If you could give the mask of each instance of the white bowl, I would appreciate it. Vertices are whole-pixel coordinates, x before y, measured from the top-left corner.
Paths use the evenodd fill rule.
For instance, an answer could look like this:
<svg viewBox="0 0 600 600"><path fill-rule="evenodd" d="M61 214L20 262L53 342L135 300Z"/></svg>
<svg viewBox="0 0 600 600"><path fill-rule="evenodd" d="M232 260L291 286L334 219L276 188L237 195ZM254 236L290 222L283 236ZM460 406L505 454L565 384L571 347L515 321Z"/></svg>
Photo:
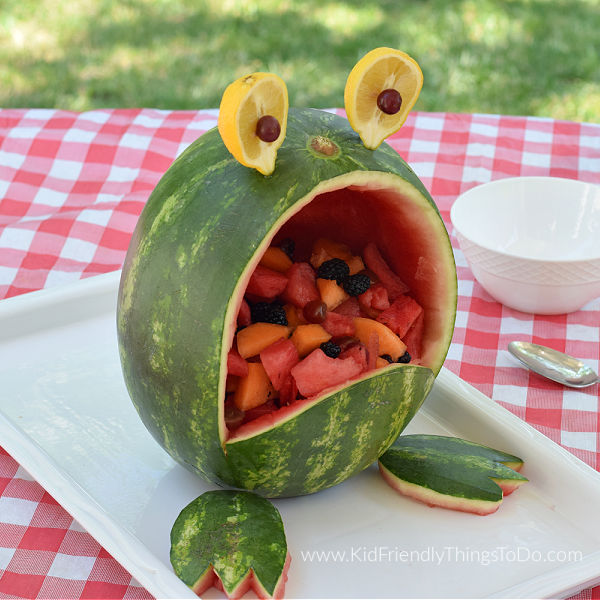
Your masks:
<svg viewBox="0 0 600 600"><path fill-rule="evenodd" d="M498 180L472 188L458 197L451 209L451 218L462 250L476 278L491 296L507 306L521 311L542 314L560 314L574 311L600 295L600 186L568 179L548 177L518 177Z"/></svg>

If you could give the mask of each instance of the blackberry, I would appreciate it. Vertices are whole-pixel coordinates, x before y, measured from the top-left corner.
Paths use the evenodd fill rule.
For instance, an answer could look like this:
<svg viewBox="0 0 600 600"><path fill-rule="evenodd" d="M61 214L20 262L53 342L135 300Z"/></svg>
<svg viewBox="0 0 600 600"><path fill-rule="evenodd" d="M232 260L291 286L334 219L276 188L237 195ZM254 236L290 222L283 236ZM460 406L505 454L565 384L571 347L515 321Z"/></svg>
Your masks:
<svg viewBox="0 0 600 600"><path fill-rule="evenodd" d="M284 239L280 242L279 247L292 261L294 257L295 245L295 241L290 237Z"/></svg>
<svg viewBox="0 0 600 600"><path fill-rule="evenodd" d="M333 258L322 263L317 270L317 277L322 279L335 280L339 286L347 277L348 279L350 269L346 262L338 258Z"/></svg>
<svg viewBox="0 0 600 600"><path fill-rule="evenodd" d="M397 362L399 363L403 363L405 364L410 362L411 360L411 355L410 355L407 350L402 356L398 358Z"/></svg>
<svg viewBox="0 0 600 600"><path fill-rule="evenodd" d="M328 341L321 344L320 348L327 356L332 358L336 358L340 355L341 349L338 345L331 341Z"/></svg>
<svg viewBox="0 0 600 600"><path fill-rule="evenodd" d="M385 359L388 363L390 363L394 362L392 358L389 354L383 354L385 355L381 355L381 358Z"/></svg>
<svg viewBox="0 0 600 600"><path fill-rule="evenodd" d="M259 302L251 305L251 316L252 322L262 322L283 325L288 325L287 317L283 306L277 302L270 303L264 302Z"/></svg>
<svg viewBox="0 0 600 600"><path fill-rule="evenodd" d="M357 296L365 292L370 288L371 284L370 278L366 275L361 273L356 274L348 277L342 281L342 286L345 291L351 296Z"/></svg>

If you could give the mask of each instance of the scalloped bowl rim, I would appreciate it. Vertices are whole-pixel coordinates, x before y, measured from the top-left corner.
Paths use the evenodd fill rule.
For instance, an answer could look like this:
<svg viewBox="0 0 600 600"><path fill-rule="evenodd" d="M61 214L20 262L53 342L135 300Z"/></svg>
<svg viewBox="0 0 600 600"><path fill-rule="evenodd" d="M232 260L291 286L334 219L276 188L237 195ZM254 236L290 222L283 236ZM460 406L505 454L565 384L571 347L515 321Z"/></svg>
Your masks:
<svg viewBox="0 0 600 600"><path fill-rule="evenodd" d="M473 244L494 253L511 258L539 263L583 263L600 260L600 185L565 178L544 176L524 176L503 178L477 185L459 195L451 208L450 215L453 226L459 235ZM540 229L546 225L561 227L562 239L555 240L565 245L569 240L580 242L584 238L586 254L563 256L540 253L540 249L544 251L548 250L549 243L541 238ZM555 209L551 214L539 210L545 200ZM562 200L561 193L569 195L577 201L570 206ZM519 235L523 236L527 226L533 228L530 239L517 239ZM520 219L515 220L511 215L511 208L518 211ZM502 238L507 235L512 235L512 239ZM565 230L565 226L571 228L570 232Z"/></svg>

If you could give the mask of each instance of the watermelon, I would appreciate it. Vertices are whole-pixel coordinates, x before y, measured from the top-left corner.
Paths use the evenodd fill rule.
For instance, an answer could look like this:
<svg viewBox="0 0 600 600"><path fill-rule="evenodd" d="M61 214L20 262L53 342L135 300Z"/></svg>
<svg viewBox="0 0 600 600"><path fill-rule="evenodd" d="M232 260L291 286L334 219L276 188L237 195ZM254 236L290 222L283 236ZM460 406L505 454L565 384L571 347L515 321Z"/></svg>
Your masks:
<svg viewBox="0 0 600 600"><path fill-rule="evenodd" d="M243 299L237 317L237 323L239 327L243 327L247 326L251 324L251 311L248 303Z"/></svg>
<svg viewBox="0 0 600 600"><path fill-rule="evenodd" d="M121 363L128 392L144 424L162 447L178 462L208 481L253 491L271 498L313 493L341 482L372 464L393 442L422 404L443 362L452 336L456 306L456 272L447 231L433 200L413 171L393 149L384 144L374 151L366 149L345 119L327 112L308 109L290 109L285 141L278 152L276 169L268 178L238 163L228 152L215 128L200 137L175 160L151 194L137 223L124 264L118 296L117 327ZM228 354L233 342L242 301L252 274L269 246L281 246L288 237L296 242L295 263L286 273L285 302L299 307L319 297L309 259L316 239L333 239L349 248L353 256L361 256L368 243L375 242L390 269L407 285L425 313L420 364L395 364L348 379L308 399L294 401L233 430L227 427L224 415Z"/></svg>
<svg viewBox="0 0 600 600"><path fill-rule="evenodd" d="M410 288L390 267L381 254L376 244L371 241L364 247L363 257L367 267L373 272L386 289L390 300L394 300L400 295L408 292ZM397 254L399 261L403 258L401 252Z"/></svg>
<svg viewBox="0 0 600 600"><path fill-rule="evenodd" d="M298 352L293 342L289 339L281 339L260 352L260 359L275 390L281 390L290 373L291 369L299 362Z"/></svg>
<svg viewBox="0 0 600 600"><path fill-rule="evenodd" d="M245 359L241 357L238 351L232 348L228 353L227 362L228 374L232 375L245 377L248 373L248 365Z"/></svg>
<svg viewBox="0 0 600 600"><path fill-rule="evenodd" d="M316 276L310 264L299 262L292 265L287 273L288 281L283 294L283 299L297 307L302 308L311 301L320 301L320 295L316 283Z"/></svg>
<svg viewBox="0 0 600 600"><path fill-rule="evenodd" d="M328 311L326 317L322 324L323 328L330 334L335 337L338 336L353 336L355 332L354 320L352 317L334 312Z"/></svg>
<svg viewBox="0 0 600 600"><path fill-rule="evenodd" d="M283 274L258 264L249 280L246 292L251 295L264 299L272 299L278 296L285 290L288 283L288 278Z"/></svg>
<svg viewBox="0 0 600 600"><path fill-rule="evenodd" d="M178 516L171 530L170 560L177 576L199 595L212 586L221 588L230 599L239 599L251 588L260 598L283 598L290 560L282 519L276 508L267 500L249 492L224 490L206 492L187 505Z"/></svg>
<svg viewBox="0 0 600 600"><path fill-rule="evenodd" d="M359 305L365 310L383 311L389 308L390 304L387 290L383 284L379 282L374 284L365 292L358 297Z"/></svg>
<svg viewBox="0 0 600 600"><path fill-rule="evenodd" d="M430 435L408 435L399 437L394 443L379 459L380 472L388 484L401 494L429 505L482 515L491 514L498 509L504 497L529 480L518 472L523 467L523 461L516 456L458 438Z"/></svg>
<svg viewBox="0 0 600 600"><path fill-rule="evenodd" d="M312 396L326 389L347 381L359 374L363 370L361 363L351 356L337 359L328 357L321 349L315 349L290 371L296 383L299 393L306 397Z"/></svg>
<svg viewBox="0 0 600 600"><path fill-rule="evenodd" d="M356 297L350 297L336 308L333 312L337 314L343 315L351 317L358 317L363 316L361 310L358 298Z"/></svg>
<svg viewBox="0 0 600 600"><path fill-rule="evenodd" d="M386 325L401 338L405 336L423 311L421 307L411 296L399 295L389 307L377 315L376 320Z"/></svg>

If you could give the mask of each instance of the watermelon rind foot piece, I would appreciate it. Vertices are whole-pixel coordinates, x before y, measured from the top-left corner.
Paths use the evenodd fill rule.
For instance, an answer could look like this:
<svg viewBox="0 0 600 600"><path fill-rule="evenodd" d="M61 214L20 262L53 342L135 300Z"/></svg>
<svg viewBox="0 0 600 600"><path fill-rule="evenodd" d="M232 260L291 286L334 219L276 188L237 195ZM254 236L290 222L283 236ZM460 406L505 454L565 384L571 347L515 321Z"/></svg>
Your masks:
<svg viewBox="0 0 600 600"><path fill-rule="evenodd" d="M185 507L178 516L171 530L171 543L170 560L177 576L199 595L213 585L222 589L230 599L238 599L251 589L261 598L282 598L290 561L282 519L278 511L271 502L251 492L228 490L217 490L204 493Z"/></svg>
<svg viewBox="0 0 600 600"><path fill-rule="evenodd" d="M523 461L516 456L459 438L433 435L405 435L398 438L394 443L379 459L379 467L384 480L399 493L429 505L482 515L491 514L499 508L504 497L529 480L518 472L523 465Z"/></svg>

